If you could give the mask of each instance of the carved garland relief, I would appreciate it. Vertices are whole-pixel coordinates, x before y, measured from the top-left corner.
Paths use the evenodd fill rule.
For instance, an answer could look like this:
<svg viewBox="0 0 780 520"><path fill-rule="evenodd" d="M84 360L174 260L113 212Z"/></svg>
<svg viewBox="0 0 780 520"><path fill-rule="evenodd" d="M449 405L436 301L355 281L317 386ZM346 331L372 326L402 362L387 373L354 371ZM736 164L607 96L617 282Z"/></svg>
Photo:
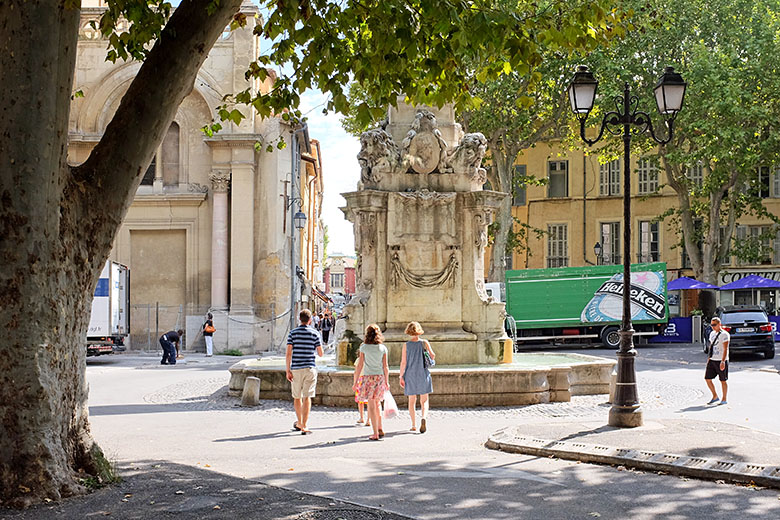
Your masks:
<svg viewBox="0 0 780 520"><path fill-rule="evenodd" d="M431 288L443 286L446 284L453 288L459 265L455 251L451 252L449 259L445 267L437 273L429 274L414 273L403 265L398 251L394 251L392 255L390 264L391 270L390 277L392 286L397 289L401 280L411 287L420 288Z"/></svg>

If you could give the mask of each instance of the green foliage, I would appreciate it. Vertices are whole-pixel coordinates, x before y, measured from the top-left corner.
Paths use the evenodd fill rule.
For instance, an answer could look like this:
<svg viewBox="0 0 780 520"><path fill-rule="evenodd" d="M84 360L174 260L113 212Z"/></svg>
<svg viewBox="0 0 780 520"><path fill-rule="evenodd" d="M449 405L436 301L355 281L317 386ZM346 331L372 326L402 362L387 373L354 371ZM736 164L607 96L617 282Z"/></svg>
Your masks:
<svg viewBox="0 0 780 520"><path fill-rule="evenodd" d="M634 154L656 154L671 186L678 192L681 203L677 210L662 215L681 235L688 247L695 247L704 260L698 271L718 272L719 227L726 226L730 237L735 220L748 214L777 223L777 218L766 211L756 188L758 166L780 162L780 69L775 65L780 52L780 21L777 16L780 6L778 0L692 0L684 2L673 0L621 0L621 8L637 12L633 22L639 29L626 38L589 55L585 60L600 80L599 97L590 121L595 125L606 111L615 109L610 99L621 93L625 81L639 98L639 107L653 116L656 132L665 137L666 129L655 111L652 90L664 66L671 65L681 72L688 85L684 106L675 123L675 138L668 146L658 148L646 134L636 136L632 143ZM702 185L696 185L685 176L689 166L703 164L705 175ZM602 152L606 158L622 156L622 140L609 139ZM736 247L733 252L755 258L755 248ZM689 230L686 242L685 229Z"/></svg>
<svg viewBox="0 0 780 520"><path fill-rule="evenodd" d="M244 354L241 350L233 348L231 349L227 349L222 351L218 353L219 355L234 356L243 356Z"/></svg>
<svg viewBox="0 0 780 520"><path fill-rule="evenodd" d="M160 37L171 14L172 7L171 3L165 0L108 0L106 3L107 9L98 22L93 24L109 42L108 61L135 59L141 60L147 55L153 43Z"/></svg>
<svg viewBox="0 0 780 520"><path fill-rule="evenodd" d="M507 2L492 0L465 2L430 0L379 0L334 2L326 0L312 0L308 2L267 0L261 3L270 11L261 33L274 43L250 68L253 77L262 78L262 68L273 64L284 67L271 92L257 96L252 102L260 114L268 114L299 105L301 92L316 87L330 97L325 110L351 114L358 125L365 126L382 117L387 105L395 105L397 95L402 92L413 102L440 106L453 100L460 109L474 104L470 88L476 83L494 80L510 71L526 74L541 63L544 50L591 49L608 38L625 32L621 13L609 8L612 2L593 0L518 2L507 8ZM366 96L351 104L346 87L353 81L361 86Z"/></svg>
<svg viewBox="0 0 780 520"><path fill-rule="evenodd" d="M323 244L323 260L322 258L323 266L328 256L328 248L330 239L329 238L329 230L327 225L324 225Z"/></svg>
<svg viewBox="0 0 780 520"><path fill-rule="evenodd" d="M84 486L91 491L97 490L110 484L117 483L121 481L116 468L116 463L107 459L97 444L93 444L90 451L89 464L92 468L90 475L79 479L80 484Z"/></svg>
<svg viewBox="0 0 780 520"><path fill-rule="evenodd" d="M348 343L347 347L346 360L348 366L353 366L357 360L359 355L359 348L362 343L362 339L358 336L351 330L345 330L344 336Z"/></svg>

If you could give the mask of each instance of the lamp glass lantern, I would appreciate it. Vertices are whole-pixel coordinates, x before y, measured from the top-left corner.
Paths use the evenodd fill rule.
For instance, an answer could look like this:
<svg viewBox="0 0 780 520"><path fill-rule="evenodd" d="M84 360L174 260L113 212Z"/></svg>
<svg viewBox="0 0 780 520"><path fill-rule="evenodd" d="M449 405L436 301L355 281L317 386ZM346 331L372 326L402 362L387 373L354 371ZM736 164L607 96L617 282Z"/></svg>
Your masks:
<svg viewBox="0 0 780 520"><path fill-rule="evenodd" d="M301 211L297 211L293 216L294 224L296 229L301 230L305 227L306 221L307 219L306 214Z"/></svg>
<svg viewBox="0 0 780 520"><path fill-rule="evenodd" d="M568 88L568 93L572 111L580 117L586 117L593 107L598 86L598 82L586 66L581 65L575 73Z"/></svg>
<svg viewBox="0 0 780 520"><path fill-rule="evenodd" d="M666 67L657 84L654 88L654 92L658 110L661 115L673 118L681 110L687 85L680 74L674 71L673 67Z"/></svg>
<svg viewBox="0 0 780 520"><path fill-rule="evenodd" d="M594 254L597 259L601 257L602 249L602 245L598 241L594 246L593 250Z"/></svg>

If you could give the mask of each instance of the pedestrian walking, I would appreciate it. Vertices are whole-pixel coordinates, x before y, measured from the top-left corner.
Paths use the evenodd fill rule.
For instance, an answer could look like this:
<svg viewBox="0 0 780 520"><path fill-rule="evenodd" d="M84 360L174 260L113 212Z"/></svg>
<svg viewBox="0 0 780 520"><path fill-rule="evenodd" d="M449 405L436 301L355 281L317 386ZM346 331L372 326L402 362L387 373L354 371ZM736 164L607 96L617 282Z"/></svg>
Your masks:
<svg viewBox="0 0 780 520"><path fill-rule="evenodd" d="M311 325L312 313L306 308L299 313L300 325L289 333L286 357L286 379L291 382L292 394L296 415L296 420L293 424L293 429L305 435L311 433L308 427L308 420L311 408L311 400L316 394L317 372L315 364L315 354L323 356L322 340L318 332Z"/></svg>
<svg viewBox="0 0 780 520"><path fill-rule="evenodd" d="M714 404L720 402L720 404L727 404L729 351L730 334L721 326L721 320L717 317L713 317L711 320L712 331L709 337L709 351L707 364L705 372L705 381L712 395L712 399L706 404ZM719 398L713 382L716 374L721 382L722 392L722 399Z"/></svg>
<svg viewBox="0 0 780 520"><path fill-rule="evenodd" d="M176 365L177 353L181 339L184 333L183 329L179 329L176 331L168 331L159 338L159 342L163 350L161 365Z"/></svg>
<svg viewBox="0 0 780 520"><path fill-rule="evenodd" d="M332 318L330 314L326 313L322 320L320 325L322 334L323 341L326 346L329 342L330 331L332 330L333 326L333 322Z"/></svg>
<svg viewBox="0 0 780 520"><path fill-rule="evenodd" d="M368 415L373 431L368 440L378 441L385 436L380 409L380 402L384 396L385 390L389 390L389 371L387 358L388 352L386 347L383 343L384 339L380 329L376 324L370 324L366 329L364 340L360 347L358 361L353 380L353 390L358 391L358 399L368 401Z"/></svg>
<svg viewBox="0 0 780 520"><path fill-rule="evenodd" d="M312 323L314 328L319 331L320 329L320 325L322 316L321 313L317 314L313 314Z"/></svg>
<svg viewBox="0 0 780 520"><path fill-rule="evenodd" d="M430 364L435 358L435 354L428 341L420 338L424 331L418 322L410 322L405 329L405 333L410 336L410 340L405 343L402 349L400 368L400 383L408 400L408 407L411 419L411 426L410 431L416 431L416 413L415 409L417 397L419 395L421 412L420 433L425 433L427 429L427 417L429 406L428 394L433 392L432 380L429 368ZM429 361L426 361L426 353Z"/></svg>
<svg viewBox="0 0 780 520"><path fill-rule="evenodd" d="M211 357L213 354L213 335L216 330L213 324L213 315L209 312L207 314L207 318L202 327L202 330L206 346L206 357Z"/></svg>

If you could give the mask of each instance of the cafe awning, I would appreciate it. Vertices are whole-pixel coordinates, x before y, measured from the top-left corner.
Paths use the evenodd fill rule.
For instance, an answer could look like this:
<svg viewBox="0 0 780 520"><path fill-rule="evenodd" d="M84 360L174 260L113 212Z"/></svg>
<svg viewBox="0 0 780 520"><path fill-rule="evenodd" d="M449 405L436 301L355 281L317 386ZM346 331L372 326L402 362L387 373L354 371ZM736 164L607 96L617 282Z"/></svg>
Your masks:
<svg viewBox="0 0 780 520"><path fill-rule="evenodd" d="M740 279L720 287L720 291L727 290L756 289L780 289L780 281L773 280L756 275L749 275Z"/></svg>
<svg viewBox="0 0 780 520"><path fill-rule="evenodd" d="M704 282L699 281L689 277L681 277L671 281L667 285L667 290L671 291L674 290L683 290L718 289L717 286Z"/></svg>

